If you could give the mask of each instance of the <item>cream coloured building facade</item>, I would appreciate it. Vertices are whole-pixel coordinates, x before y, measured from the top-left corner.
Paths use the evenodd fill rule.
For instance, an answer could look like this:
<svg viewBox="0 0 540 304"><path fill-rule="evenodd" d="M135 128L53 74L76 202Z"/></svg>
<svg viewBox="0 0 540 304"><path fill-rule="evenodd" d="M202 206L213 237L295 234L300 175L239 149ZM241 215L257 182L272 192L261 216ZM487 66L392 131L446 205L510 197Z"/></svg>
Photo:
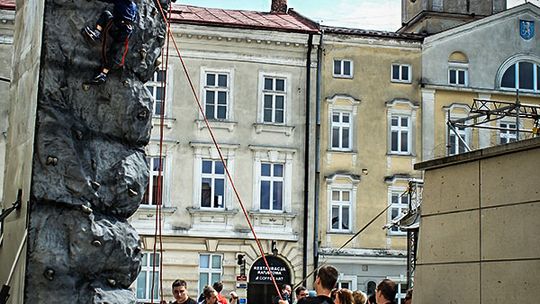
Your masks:
<svg viewBox="0 0 540 304"><path fill-rule="evenodd" d="M320 151L318 239L318 264L328 263L336 266L340 272L340 286L372 293L379 280L389 277L401 283L406 282L406 234L396 229L382 230L384 225L408 206L404 193L409 179L421 177L411 166L421 158L421 112L420 95L421 65L421 36L329 27L323 27L323 47L321 65L322 90L320 105ZM389 209L364 231L355 238L342 250L337 250L389 205Z"/></svg>
<svg viewBox="0 0 540 304"><path fill-rule="evenodd" d="M200 101L218 142L237 189L264 250L283 272L277 283L298 283L312 265L311 255L304 260L307 234L304 234L305 204L313 201L313 155L306 155L306 146L314 137L314 108L305 105L314 100L317 60L318 29L293 12L265 13L182 6L173 6L172 31ZM260 269L260 253L222 164L191 90L180 61L171 41L168 73L158 72L153 82L146 84L157 100L151 142L146 149L152 175L145 200L135 215L130 220L141 236L148 263L144 266L135 285L139 300L149 302L151 294L152 251L156 245L163 263L164 298L171 299L170 283L179 278L187 281L190 295L196 299L205 285L218 281L224 281L224 295L235 289L236 276L240 275L239 254L244 258L248 282L247 297L250 302L265 303L275 294L274 287ZM246 23L228 24L219 20L196 18L204 14L218 14L239 20L245 14L268 23L270 18L279 18L289 24L280 27L277 22L265 27ZM163 194L162 244L155 245L156 203L160 200L157 188L160 174ZM160 144L160 108L164 108L164 119L162 151L163 171L159 174ZM162 100L162 77L167 79L166 100Z"/></svg>

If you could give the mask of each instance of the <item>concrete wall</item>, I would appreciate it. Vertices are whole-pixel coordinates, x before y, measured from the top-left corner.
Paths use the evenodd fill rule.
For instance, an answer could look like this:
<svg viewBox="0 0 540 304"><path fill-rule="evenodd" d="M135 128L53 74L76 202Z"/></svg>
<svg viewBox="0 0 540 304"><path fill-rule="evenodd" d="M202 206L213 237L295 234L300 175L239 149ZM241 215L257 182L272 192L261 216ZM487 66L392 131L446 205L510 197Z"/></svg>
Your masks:
<svg viewBox="0 0 540 304"><path fill-rule="evenodd" d="M540 296L539 290L535 287L540 278L540 240L537 236L540 226L537 218L540 213L540 193L537 183L540 164L537 160L540 150L540 137L516 143L479 150L457 156L433 160L414 166L425 171L425 180L417 266L416 270L414 300L415 304L432 303L513 303L528 302Z"/></svg>
<svg viewBox="0 0 540 304"><path fill-rule="evenodd" d="M21 243L24 243L27 207L26 203L29 199L31 177L35 122L37 103L37 94L41 49L44 1L26 1L18 0L15 23L13 53L17 55L13 59L11 78L12 83L9 91L10 101L6 155L6 178L4 182L4 198L3 208L12 204L16 199L18 189L22 189L23 193L21 210L12 213L5 221L3 240L0 246L0 280L5 283ZM23 245L22 253L10 283L11 289L11 296L8 303L22 303L24 287L24 268L26 256L26 249Z"/></svg>
<svg viewBox="0 0 540 304"><path fill-rule="evenodd" d="M4 173L5 163L5 153L7 138L9 102L9 89L11 74L11 69L0 69L0 76L3 80L0 80L0 96L6 96L0 100L0 201L2 201ZM5 67L11 67L13 40L13 32L15 12L10 10L0 10L0 66Z"/></svg>

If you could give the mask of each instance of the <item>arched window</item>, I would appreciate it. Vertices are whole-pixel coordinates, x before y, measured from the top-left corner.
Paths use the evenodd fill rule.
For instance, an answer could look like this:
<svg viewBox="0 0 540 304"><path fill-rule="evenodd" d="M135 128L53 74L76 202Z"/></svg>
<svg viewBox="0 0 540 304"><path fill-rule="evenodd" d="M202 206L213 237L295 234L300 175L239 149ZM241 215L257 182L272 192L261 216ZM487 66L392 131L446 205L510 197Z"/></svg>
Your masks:
<svg viewBox="0 0 540 304"><path fill-rule="evenodd" d="M452 53L449 57L448 62L448 84L456 86L468 86L468 67L469 61L467 55L461 52L457 51Z"/></svg>
<svg viewBox="0 0 540 304"><path fill-rule="evenodd" d="M373 281L369 281L367 285L367 294L370 295L374 294L375 292L376 287L376 283Z"/></svg>
<svg viewBox="0 0 540 304"><path fill-rule="evenodd" d="M506 69L502 75L500 82L500 87L504 89L517 89L525 91L540 92L540 64L530 61L518 61L511 65Z"/></svg>

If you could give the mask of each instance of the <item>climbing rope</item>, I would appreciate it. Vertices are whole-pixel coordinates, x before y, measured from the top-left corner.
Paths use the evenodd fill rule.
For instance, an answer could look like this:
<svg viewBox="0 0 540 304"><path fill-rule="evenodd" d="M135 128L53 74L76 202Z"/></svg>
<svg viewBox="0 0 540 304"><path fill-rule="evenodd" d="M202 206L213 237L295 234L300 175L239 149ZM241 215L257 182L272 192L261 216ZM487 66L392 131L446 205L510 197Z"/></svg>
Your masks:
<svg viewBox="0 0 540 304"><path fill-rule="evenodd" d="M158 6L162 17L168 25L167 30L168 37L172 42L181 63L185 75L187 79L200 113L203 118L213 143L217 151L224 168L227 178L239 203L245 218L254 237L261 256L268 271L273 284L280 299L283 300L281 293L267 260L260 241L257 236L246 209L241 198L233 180L224 157L220 146L217 141L213 130L206 116L192 80L190 76L186 65L180 52L173 34L170 28L170 11L172 11L172 6L169 1L169 18L167 18L160 2L156 0ZM163 126L163 113L162 115L160 141L160 154L163 138L162 140L163 132L162 133ZM156 213L160 213L161 209L160 206L156 206ZM154 252L155 250L155 242L154 243ZM160 262L161 264L162 259L161 257ZM162 114L163 112L163 106L162 108ZM161 201L160 203L157 205L161 205ZM156 223L157 221L157 215L156 217ZM161 232L161 227L159 229Z"/></svg>
<svg viewBox="0 0 540 304"><path fill-rule="evenodd" d="M157 243L159 243L159 249L160 255L159 262L159 297L160 303L163 299L163 252L162 229L162 220L163 216L162 209L163 196L162 175L164 163L163 158L164 118L167 95L168 66L169 54L169 36L168 34L166 44L161 53L161 68L158 74L162 71L162 76L158 90L162 90L161 98L160 117L159 148L157 188L156 198L153 197L156 201L154 238L152 264L152 286L150 298L152 304L154 303L155 280L155 276L157 252ZM170 29L170 22L171 10L169 10L169 17L164 19L166 23L167 33ZM153 163L151 163L151 170L153 170ZM172 2L168 1L169 8ZM158 0L157 2L160 6L161 10L161 6ZM149 189L149 191L153 191L153 189Z"/></svg>

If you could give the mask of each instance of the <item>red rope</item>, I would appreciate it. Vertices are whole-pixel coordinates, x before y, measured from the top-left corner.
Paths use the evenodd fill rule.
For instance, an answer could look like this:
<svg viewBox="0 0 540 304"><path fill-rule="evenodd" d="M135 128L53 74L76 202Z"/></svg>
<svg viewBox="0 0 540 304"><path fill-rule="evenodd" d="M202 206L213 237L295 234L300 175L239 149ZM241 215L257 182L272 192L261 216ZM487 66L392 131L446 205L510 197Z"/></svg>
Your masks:
<svg viewBox="0 0 540 304"><path fill-rule="evenodd" d="M260 252L262 258L269 273L274 286L281 300L283 300L281 293L270 267L267 260L263 249L254 229L244 205L237 189L231 175L222 152L221 148L216 139L212 128L204 112L203 108L192 81L182 56L180 52L173 34L171 31L169 26L167 30L168 34L172 41L183 68L185 74L200 112L203 117L206 126L212 139L213 143L217 150L221 161L224 167L227 177L230 182L236 197L237 198L244 215L253 235ZM161 16L167 23L167 19L163 11L163 9L159 1L156 1L160 9Z"/></svg>
<svg viewBox="0 0 540 304"><path fill-rule="evenodd" d="M160 89L162 88L160 115L160 129L159 152L159 161L157 187L156 202L156 208L155 215L156 219L154 236L153 257L152 283L151 298L151 303L154 303L155 276L157 249L158 237L159 239L159 251L161 254L159 260L159 297L160 303L163 299L163 252L162 229L162 220L163 216L162 209L163 198L162 175L164 163L163 158L164 116L166 103L167 93L168 66L169 52L169 37L167 37L167 42L164 53L162 50L162 63L161 70L163 73ZM170 28L170 15L171 11L169 9L169 18L165 18L168 32Z"/></svg>

